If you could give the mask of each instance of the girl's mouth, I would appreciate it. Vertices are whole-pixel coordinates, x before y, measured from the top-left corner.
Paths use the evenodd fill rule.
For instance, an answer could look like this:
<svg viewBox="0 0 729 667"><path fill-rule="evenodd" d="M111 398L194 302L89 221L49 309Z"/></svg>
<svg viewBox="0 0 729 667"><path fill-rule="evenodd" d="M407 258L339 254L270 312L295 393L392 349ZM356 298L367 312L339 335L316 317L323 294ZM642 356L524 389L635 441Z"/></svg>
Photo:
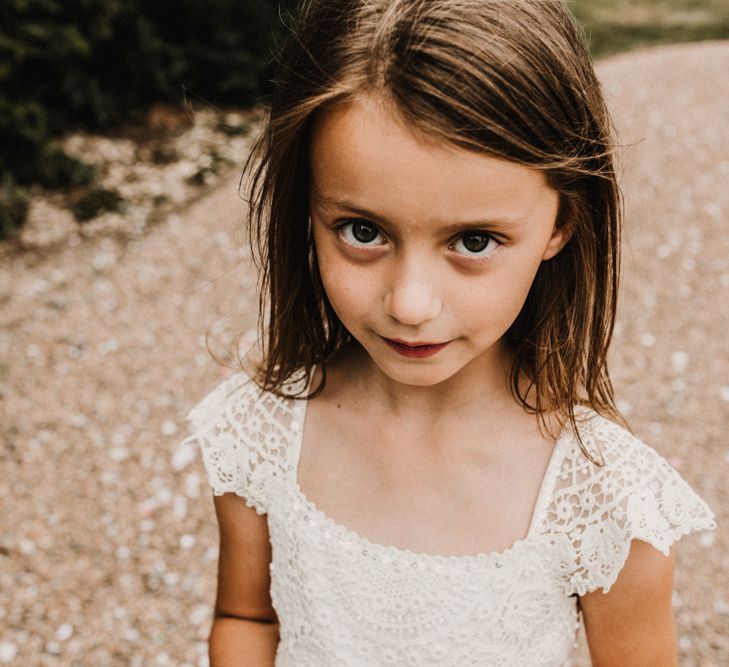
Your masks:
<svg viewBox="0 0 729 667"><path fill-rule="evenodd" d="M390 347L403 356L414 358L423 358L433 356L448 345L450 341L443 343L409 342L385 338L383 339Z"/></svg>

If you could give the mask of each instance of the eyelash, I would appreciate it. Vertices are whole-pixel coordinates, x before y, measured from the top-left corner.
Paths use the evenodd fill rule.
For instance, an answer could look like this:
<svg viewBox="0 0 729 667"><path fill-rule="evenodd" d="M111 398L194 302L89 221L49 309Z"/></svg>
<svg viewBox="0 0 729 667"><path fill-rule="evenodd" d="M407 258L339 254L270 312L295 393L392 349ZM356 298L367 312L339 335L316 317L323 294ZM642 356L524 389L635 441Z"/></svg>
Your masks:
<svg viewBox="0 0 729 667"><path fill-rule="evenodd" d="M352 231L354 225L358 224L364 227L369 227L376 230L377 234L374 238L383 234L375 224L364 220L348 220L341 223L336 226L337 231L344 242L353 247L358 248L365 248L376 247L383 244L380 243L374 244L370 242L363 242L356 239L351 240L346 238L347 230ZM492 242L496 243L497 247L484 254L469 252L456 252L460 255L472 259L480 259L487 258L497 250L503 243L489 233L481 230L470 230L460 234L454 241L449 244L449 249L453 249L456 244L462 241L467 235L487 237L489 242L484 250L488 249Z"/></svg>

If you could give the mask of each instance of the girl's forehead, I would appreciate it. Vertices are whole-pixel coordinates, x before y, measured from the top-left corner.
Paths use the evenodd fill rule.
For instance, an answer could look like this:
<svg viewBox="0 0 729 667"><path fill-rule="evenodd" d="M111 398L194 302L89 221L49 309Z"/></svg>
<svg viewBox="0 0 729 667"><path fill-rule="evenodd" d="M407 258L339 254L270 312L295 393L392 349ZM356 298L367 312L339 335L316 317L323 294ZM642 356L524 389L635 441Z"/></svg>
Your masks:
<svg viewBox="0 0 729 667"><path fill-rule="evenodd" d="M551 209L557 196L543 173L520 164L484 154L469 151L445 142L428 140L420 129L414 130L386 104L376 98L360 97L347 104L328 109L317 118L312 130L311 147L312 197L323 203L348 202L385 211L443 219L476 219L480 217L519 220L528 219L535 209L545 206Z"/></svg>

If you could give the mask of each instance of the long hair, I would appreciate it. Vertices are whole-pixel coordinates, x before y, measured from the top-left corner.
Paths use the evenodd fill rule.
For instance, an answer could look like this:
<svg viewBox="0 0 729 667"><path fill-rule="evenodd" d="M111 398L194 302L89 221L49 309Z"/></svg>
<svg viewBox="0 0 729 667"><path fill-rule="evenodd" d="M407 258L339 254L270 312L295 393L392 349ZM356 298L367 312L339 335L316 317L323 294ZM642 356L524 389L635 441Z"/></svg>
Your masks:
<svg viewBox="0 0 729 667"><path fill-rule="evenodd" d="M263 356L255 377L262 388L280 393L285 383L321 367L323 380L303 398L314 396L325 384L327 364L351 339L326 298L319 276L308 216L310 130L316 114L364 94L385 95L401 118L431 138L478 153L510 160L542 172L561 197L557 225L570 225L571 239L559 254L541 264L523 308L505 336L514 354L510 385L513 396L548 429L546 415L553 411L568 419L579 441L575 405L586 404L607 417L618 418L606 358L615 320L618 288L622 202L616 179L612 124L582 35L561 0L307 0L293 21L290 36L279 56L277 76L263 131L246 165L251 241L260 275L260 336Z"/></svg>

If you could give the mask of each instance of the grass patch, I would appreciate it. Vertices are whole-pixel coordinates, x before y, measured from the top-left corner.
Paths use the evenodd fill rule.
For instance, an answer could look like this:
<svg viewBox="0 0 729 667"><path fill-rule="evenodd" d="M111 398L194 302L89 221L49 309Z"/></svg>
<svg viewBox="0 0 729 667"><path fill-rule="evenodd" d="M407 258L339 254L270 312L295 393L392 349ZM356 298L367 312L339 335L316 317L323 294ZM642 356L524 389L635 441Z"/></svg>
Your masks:
<svg viewBox="0 0 729 667"><path fill-rule="evenodd" d="M725 0L573 0L568 3L577 19L584 27L593 56L597 58L642 47L661 44L707 40L729 39L729 2Z"/></svg>

